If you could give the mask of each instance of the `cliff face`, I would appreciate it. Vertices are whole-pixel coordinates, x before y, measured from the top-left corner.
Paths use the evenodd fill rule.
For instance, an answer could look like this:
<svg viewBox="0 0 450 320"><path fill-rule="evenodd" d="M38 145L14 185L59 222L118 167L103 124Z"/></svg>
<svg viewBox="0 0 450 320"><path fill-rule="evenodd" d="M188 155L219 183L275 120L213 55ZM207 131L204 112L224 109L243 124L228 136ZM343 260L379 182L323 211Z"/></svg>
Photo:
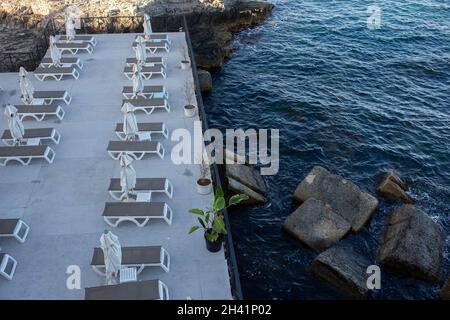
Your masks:
<svg viewBox="0 0 450 320"><path fill-rule="evenodd" d="M141 25L128 19L119 20L117 17L135 16L145 12L156 18L152 22L155 26L154 30L169 30L174 31L179 29L179 20L177 16L184 15L186 16L198 67L206 69L213 69L220 68L226 58L230 57L233 50L230 45L233 34L243 28L256 25L262 22L271 12L273 5L264 1L248 0L244 1L232 0L110 0L95 1L75 0L3 0L0 4L0 24L7 32L9 27L13 43L18 26L23 26L31 31L38 30L43 21L49 16L59 18L63 16L66 11L89 17L116 17L113 23L94 22L89 26L87 31L96 33L111 32L142 32ZM30 36L35 32L31 32Z"/></svg>

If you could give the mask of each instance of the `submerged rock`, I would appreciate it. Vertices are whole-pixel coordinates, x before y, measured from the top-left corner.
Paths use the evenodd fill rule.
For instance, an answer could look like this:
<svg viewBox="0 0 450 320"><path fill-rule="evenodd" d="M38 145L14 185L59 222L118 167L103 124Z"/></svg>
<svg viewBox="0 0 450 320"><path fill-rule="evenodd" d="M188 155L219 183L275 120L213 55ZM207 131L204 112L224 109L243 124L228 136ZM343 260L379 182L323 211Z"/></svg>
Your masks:
<svg viewBox="0 0 450 320"><path fill-rule="evenodd" d="M248 205L263 204L267 202L267 200L265 196L267 191L263 180L261 176L257 170L249 166L241 164L226 164L225 167L225 171L228 182L228 189L233 193L243 193L248 195L250 199L242 203Z"/></svg>
<svg viewBox="0 0 450 320"><path fill-rule="evenodd" d="M384 243L379 253L378 259L381 264L396 272L404 275L416 277L428 281L437 281L439 278L442 256L442 251L443 241L440 228L426 213L412 205L404 205L394 210L390 217L388 226L384 238Z"/></svg>
<svg viewBox="0 0 450 320"><path fill-rule="evenodd" d="M212 91L212 78L210 72L206 71L207 70L197 69L200 87L200 89L202 93L208 93Z"/></svg>
<svg viewBox="0 0 450 320"><path fill-rule="evenodd" d="M385 178L379 186L377 190L378 193L385 197L393 199L400 199L409 204L413 204L416 202L405 192L406 188L406 185L395 173L391 172Z"/></svg>
<svg viewBox="0 0 450 320"><path fill-rule="evenodd" d="M328 283L340 291L353 298L362 299L366 298L369 290L367 287L367 267L373 264L366 258L358 254L351 248L346 246L336 245L318 255L310 266L310 272L322 280Z"/></svg>
<svg viewBox="0 0 450 320"><path fill-rule="evenodd" d="M355 184L337 175L332 174L324 168L316 165L308 174L304 180L300 183L294 193L294 200L300 204L310 198L315 198L328 204L332 211L344 218L351 226L352 230L355 232L359 231L367 222L374 212L378 205L378 200L370 194L362 192Z"/></svg>
<svg viewBox="0 0 450 320"><path fill-rule="evenodd" d="M289 216L286 219L283 224L283 228L290 234L316 251L321 252L337 242L349 232L351 228L350 224L340 216L332 211L324 202L313 198L309 198Z"/></svg>
<svg viewBox="0 0 450 320"><path fill-rule="evenodd" d="M450 276L449 276L446 281L444 285L441 290L440 295L441 299L446 300L450 300Z"/></svg>

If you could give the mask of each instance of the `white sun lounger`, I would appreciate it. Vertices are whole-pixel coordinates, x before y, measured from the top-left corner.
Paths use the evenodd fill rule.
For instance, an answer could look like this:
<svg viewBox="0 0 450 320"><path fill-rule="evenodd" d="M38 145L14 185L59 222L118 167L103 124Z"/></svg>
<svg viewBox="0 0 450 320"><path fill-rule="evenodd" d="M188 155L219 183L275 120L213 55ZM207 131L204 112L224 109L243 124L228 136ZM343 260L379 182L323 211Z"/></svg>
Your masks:
<svg viewBox="0 0 450 320"><path fill-rule="evenodd" d="M12 280L14 274L16 269L17 263L17 261L9 255L5 253L0 253L0 274L8 280Z"/></svg>
<svg viewBox="0 0 450 320"><path fill-rule="evenodd" d="M21 121L28 117L34 118L36 121L41 122L45 117L52 116L56 116L60 120L64 119L65 112L61 106L57 105L15 105L18 111L17 113Z"/></svg>
<svg viewBox="0 0 450 320"><path fill-rule="evenodd" d="M90 35L75 35L73 42L86 42L93 46L95 46L97 45L97 41L95 37ZM68 39L66 35L57 35L55 38L56 41L62 42L71 43L71 41L68 41Z"/></svg>
<svg viewBox="0 0 450 320"><path fill-rule="evenodd" d="M122 260L121 264L122 268L132 267L137 268L137 274L141 273L145 267L161 267L166 272L170 272L170 256L166 249L161 246L138 246L134 247L121 247L122 255ZM105 264L103 250L100 248L94 248L91 264L95 272L102 276L106 276L105 268Z"/></svg>
<svg viewBox="0 0 450 320"><path fill-rule="evenodd" d="M38 67L34 72L35 77L39 80L43 82L46 78L50 77L56 80L56 81L60 81L63 77L67 76L71 76L75 79L78 79L80 75L78 71L75 67L57 67L51 66L46 68L40 67Z"/></svg>
<svg viewBox="0 0 450 320"><path fill-rule="evenodd" d="M140 72L142 76L145 80L150 80L153 76L157 75L161 75L164 79L166 78L166 74L165 69L162 65L157 65L159 66L144 66L142 67ZM124 69L124 75L125 75L127 79L132 80L134 76L134 72L133 67L127 67L127 65Z"/></svg>
<svg viewBox="0 0 450 320"><path fill-rule="evenodd" d="M170 106L167 101L167 99L154 98L150 99L138 98L136 99L124 99L123 102L124 103L128 102L129 103L134 107L135 111L142 111L149 115L153 113L156 109L160 109L165 110L170 113Z"/></svg>
<svg viewBox="0 0 450 320"><path fill-rule="evenodd" d="M161 280L148 280L144 281L139 281L123 283L119 284L85 288L85 300L169 300L169 292L167 287Z"/></svg>
<svg viewBox="0 0 450 320"><path fill-rule="evenodd" d="M164 202L107 202L102 215L103 215L105 222L112 227L117 227L122 222L127 221L135 223L139 227L143 227L148 223L150 219L162 219L169 225L171 225L173 213L170 207Z"/></svg>
<svg viewBox="0 0 450 320"><path fill-rule="evenodd" d="M94 53L93 52L93 48L91 44L87 42L56 42L55 44L57 48L62 52L60 53L68 52L74 55L78 53L80 51L85 51L90 54Z"/></svg>
<svg viewBox="0 0 450 320"><path fill-rule="evenodd" d="M161 143L156 141L110 141L108 145L107 150L108 154L115 160L119 160L121 153L127 152L136 160L140 160L146 155L153 154L157 154L162 160L164 157L165 151Z"/></svg>
<svg viewBox="0 0 450 320"><path fill-rule="evenodd" d="M60 65L63 67L71 67L75 66L81 69L83 68L83 64L79 57L62 57L60 60ZM52 59L49 57L45 57L41 60L40 67L45 68L50 67L54 64L53 63Z"/></svg>
<svg viewBox="0 0 450 320"><path fill-rule="evenodd" d="M0 219L0 237L13 237L18 241L21 243L24 243L26 239L30 229L28 225L26 223L19 219Z"/></svg>
<svg viewBox="0 0 450 320"><path fill-rule="evenodd" d="M37 146L14 146L0 147L0 165L5 167L7 163L14 160L19 162L23 165L29 165L33 159L45 159L50 165L53 161L55 156L55 152L48 146L39 145Z"/></svg>
<svg viewBox="0 0 450 320"><path fill-rule="evenodd" d="M163 58L161 57L147 57L145 61L144 66L148 66L161 65L166 68L167 68L166 64ZM136 63L137 65L137 59L135 58L127 58L126 61L126 66L131 67L133 67Z"/></svg>
<svg viewBox="0 0 450 320"><path fill-rule="evenodd" d="M168 42L163 40L157 42L151 41L153 42L145 42L145 49L152 54L156 53L159 50L164 50L167 52L171 51L170 50L170 46ZM136 50L137 44L137 42L134 42L132 46L134 50Z"/></svg>
<svg viewBox="0 0 450 320"><path fill-rule="evenodd" d="M161 40L167 41L170 45L171 43L171 41L168 34L161 33L159 34L154 33L152 34L147 36L147 37L144 35L136 35L135 39L137 40L138 37L142 37L145 43L146 42L152 42L163 41Z"/></svg>
<svg viewBox="0 0 450 320"><path fill-rule="evenodd" d="M132 192L135 194L144 193L149 195L150 202L153 193L163 193L167 195L171 199L173 196L173 187L170 181L166 178L136 178L136 185ZM126 196L122 191L119 178L110 178L110 184L108 190L109 194L116 200L123 200Z"/></svg>
<svg viewBox="0 0 450 320"><path fill-rule="evenodd" d="M167 128L164 123L160 122L155 122L157 123L138 123L138 134L145 134L149 136L149 140L151 140L151 135L154 134L161 134L166 138L168 138L169 133ZM123 130L123 123L117 123L116 126L115 132L117 136L118 136L120 140L125 140L126 136Z"/></svg>
<svg viewBox="0 0 450 320"><path fill-rule="evenodd" d="M58 101L64 101L67 105L71 103L72 98L68 92L66 91L34 91L33 94L33 105L46 104L53 104L53 102Z"/></svg>
<svg viewBox="0 0 450 320"><path fill-rule="evenodd" d="M160 85L155 85L157 86L144 86L142 94L145 98L149 99L154 98L158 98L162 99L163 98L168 99L168 94L164 86ZM131 86L124 86L123 89L122 93L124 98L127 99L132 99L133 95L133 87Z"/></svg>
<svg viewBox="0 0 450 320"><path fill-rule="evenodd" d="M53 128L35 128L33 129L25 129L23 139L33 139L48 140L52 141L56 144L59 144L61 136L57 130ZM11 134L10 130L5 130L1 137L2 141L6 144L12 146L14 145L14 139Z"/></svg>

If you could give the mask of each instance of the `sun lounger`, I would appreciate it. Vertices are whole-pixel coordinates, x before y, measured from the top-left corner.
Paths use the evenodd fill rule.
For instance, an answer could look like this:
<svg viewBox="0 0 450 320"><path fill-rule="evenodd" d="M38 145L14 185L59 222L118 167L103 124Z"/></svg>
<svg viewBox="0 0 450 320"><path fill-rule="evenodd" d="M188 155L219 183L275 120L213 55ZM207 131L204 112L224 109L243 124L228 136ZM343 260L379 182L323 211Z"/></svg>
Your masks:
<svg viewBox="0 0 450 320"><path fill-rule="evenodd" d="M14 146L0 147L0 165L4 166L10 161L14 160L19 162L24 165L28 165L33 159L44 159L50 164L54 161L55 153L50 147L46 146L38 145L40 146Z"/></svg>
<svg viewBox="0 0 450 320"><path fill-rule="evenodd" d="M152 42L146 41L145 44L145 49L152 54L156 53L159 50L164 50L167 52L171 51L170 50L170 46L168 42L164 40L162 40L157 42L151 41ZM137 44L137 42L134 42L132 46L134 50L136 50Z"/></svg>
<svg viewBox="0 0 450 320"><path fill-rule="evenodd" d="M142 94L148 99L154 98L158 98L162 99L163 98L168 99L168 94L164 86L158 85L156 86L144 86L144 88ZM131 99L133 96L133 87L131 86L124 86L123 89L122 93L125 99Z"/></svg>
<svg viewBox="0 0 450 320"><path fill-rule="evenodd" d="M57 144L59 143L61 137L59 133L56 129L52 128L37 128L33 129L25 129L23 139L31 139L50 140ZM10 145L10 146L14 145L14 140L11 134L10 130L5 130L1 138L5 144Z"/></svg>
<svg viewBox="0 0 450 320"><path fill-rule="evenodd" d="M83 68L83 64L79 57L62 57L60 60L60 65L63 67L70 67L75 66L81 69ZM52 59L49 57L45 57L41 60L40 67L44 68L51 67L53 63Z"/></svg>
<svg viewBox="0 0 450 320"><path fill-rule="evenodd" d="M135 39L139 38L137 37L141 37L143 38L145 42L149 42L153 41L164 40L171 44L171 42L169 38L168 34L164 34L162 33L160 34L152 34L145 37L145 35L136 35Z"/></svg>
<svg viewBox="0 0 450 320"><path fill-rule="evenodd" d="M60 120L64 119L65 112L60 105L15 105L18 111L17 113L20 120L22 120L28 117L34 118L36 121L41 122L45 117L50 116L56 116Z"/></svg>
<svg viewBox="0 0 450 320"><path fill-rule="evenodd" d="M76 42L86 42L93 46L95 46L97 45L97 41L95 37L94 36L86 35L76 35L73 41ZM55 38L56 41L65 42L71 43L70 41L68 42L68 39L66 35L57 35Z"/></svg>
<svg viewBox="0 0 450 320"><path fill-rule="evenodd" d="M33 104L53 104L53 102L58 101L64 101L67 105L71 103L72 98L68 92L66 91L34 91L33 94Z"/></svg>
<svg viewBox="0 0 450 320"><path fill-rule="evenodd" d="M71 76L75 79L79 79L79 74L78 70L74 67L56 67L52 66L47 68L38 67L34 72L35 77L39 80L43 82L46 78L50 77L56 80L56 81L60 81L63 77L67 76Z"/></svg>
<svg viewBox="0 0 450 320"><path fill-rule="evenodd" d="M106 223L112 227L117 227L122 221L129 221L135 223L138 227L142 227L146 225L150 219L162 219L167 222L171 226L173 213L169 206L163 202L107 202L102 215Z"/></svg>
<svg viewBox="0 0 450 320"><path fill-rule="evenodd" d="M87 42L56 42L55 44L58 49L63 53L67 51L68 52L74 55L78 53L80 51L85 51L89 53L90 54L92 54L93 50L93 48L91 44Z"/></svg>
<svg viewBox="0 0 450 320"><path fill-rule="evenodd" d="M4 276L7 280L12 280L17 265L17 261L9 255L5 253L0 253L0 275Z"/></svg>
<svg viewBox="0 0 450 320"><path fill-rule="evenodd" d="M144 65L161 65L166 68L167 68L166 63L165 63L163 58L161 57L147 57L145 61ZM127 58L126 61L126 66L133 67L136 63L137 65L137 59L135 58Z"/></svg>
<svg viewBox="0 0 450 320"><path fill-rule="evenodd" d="M165 151L161 143L156 141L110 141L107 148L108 153L114 160L118 160L123 152L127 152L136 160L141 160L145 155L152 154L157 154L163 160Z"/></svg>
<svg viewBox="0 0 450 320"><path fill-rule="evenodd" d="M166 178L136 178L136 185L133 190L134 194L145 193L150 195L150 200L153 193L162 193L166 194L171 199L173 195L173 187L170 181ZM109 186L108 191L113 198L117 200L122 200L126 195L122 191L119 178L111 178Z"/></svg>
<svg viewBox="0 0 450 320"><path fill-rule="evenodd" d="M26 223L19 219L0 219L0 237L13 237L19 241L20 243L24 243L26 239L30 229L29 227Z"/></svg>
<svg viewBox="0 0 450 320"><path fill-rule="evenodd" d="M137 275L146 267L161 267L166 272L170 272L170 255L162 246L138 246L136 247L122 247L122 260L121 264L122 268L133 267L137 268ZM91 265L96 273L105 277L105 266L103 250L100 248L94 248L93 255L91 261Z"/></svg>
<svg viewBox="0 0 450 320"><path fill-rule="evenodd" d="M85 288L85 300L169 300L169 294L167 286L161 280L148 280L144 281L129 282L113 285L108 285L95 287Z"/></svg>
<svg viewBox="0 0 450 320"><path fill-rule="evenodd" d="M135 111L142 111L149 115L153 113L156 109L163 109L167 111L168 112L170 112L170 106L167 101L167 99L156 98L148 99L140 98L136 98L138 99L125 99L124 98L123 103L127 102L129 103L134 107Z"/></svg>
<svg viewBox="0 0 450 320"><path fill-rule="evenodd" d="M155 122L157 123L138 123L138 133L140 134L145 133L149 135L151 140L151 135L154 134L161 134L166 138L168 138L168 130L164 123L160 122ZM126 136L123 130L123 123L118 123L117 122L115 131L117 136L122 140L125 140Z"/></svg>
<svg viewBox="0 0 450 320"><path fill-rule="evenodd" d="M157 65L159 66L143 66L141 70L141 74L143 78L147 80L151 79L154 75L160 75L164 78L166 78L166 74L165 69L162 65ZM127 67L127 65L124 69L124 75L128 78L126 79L132 80L134 76L134 74L133 67Z"/></svg>

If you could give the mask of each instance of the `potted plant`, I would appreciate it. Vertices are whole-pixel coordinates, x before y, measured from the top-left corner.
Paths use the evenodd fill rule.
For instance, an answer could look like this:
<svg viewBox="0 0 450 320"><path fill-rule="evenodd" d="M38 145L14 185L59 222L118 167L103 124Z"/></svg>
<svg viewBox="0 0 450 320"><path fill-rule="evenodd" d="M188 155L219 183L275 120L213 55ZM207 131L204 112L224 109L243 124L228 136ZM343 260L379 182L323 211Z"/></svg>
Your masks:
<svg viewBox="0 0 450 320"><path fill-rule="evenodd" d="M248 199L248 196L244 194L239 194L232 196L229 200L227 206L222 189L218 186L216 189L215 195L211 207L204 211L204 210L194 208L189 210L190 213L197 215L199 224L190 228L189 233L190 234L201 228L204 232L204 236L206 244L207 250L211 252L217 252L221 249L224 236L227 235L227 231L224 220L223 213L224 209Z"/></svg>
<svg viewBox="0 0 450 320"><path fill-rule="evenodd" d="M188 70L190 67L190 63L189 56L187 51L187 47L184 45L182 45L181 48L182 54L181 65L181 69L184 70Z"/></svg>
<svg viewBox="0 0 450 320"><path fill-rule="evenodd" d="M189 81L189 79L187 79L184 88L185 100L186 98L187 103L184 107L184 115L187 117L192 117L195 115L196 111L196 107L193 103L194 94L195 94L193 82Z"/></svg>
<svg viewBox="0 0 450 320"><path fill-rule="evenodd" d="M201 162L200 168L201 172L201 176L197 181L197 192L202 195L206 195L211 193L213 188L212 185L212 181L210 177L210 171L209 166L203 159Z"/></svg>

